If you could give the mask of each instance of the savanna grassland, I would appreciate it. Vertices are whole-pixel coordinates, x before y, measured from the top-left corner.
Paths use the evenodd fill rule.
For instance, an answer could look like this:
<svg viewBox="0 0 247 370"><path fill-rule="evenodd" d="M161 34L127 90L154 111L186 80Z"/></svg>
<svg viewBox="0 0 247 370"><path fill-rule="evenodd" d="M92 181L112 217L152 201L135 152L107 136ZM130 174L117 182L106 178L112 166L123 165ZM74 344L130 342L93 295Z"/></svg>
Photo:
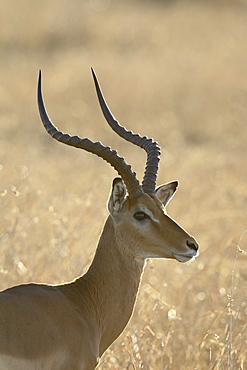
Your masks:
<svg viewBox="0 0 247 370"><path fill-rule="evenodd" d="M247 3L238 1L117 1L103 0L73 1L1 0L0 5L0 129L0 289L30 281L50 283L61 283L71 280L86 271L92 259L102 226L107 215L106 204L112 180L117 174L105 162L85 152L61 145L51 139L42 126L37 112L36 89L38 70L42 68L44 96L49 113L54 122L61 130L100 141L117 149L131 164L141 179L145 160L145 153L120 139L107 126L100 111L90 73L91 65L95 68L108 102L114 114L126 128L157 139L162 149L158 184L177 179L180 183L179 191L168 207L168 213L200 242L200 256L189 265L167 260L150 260L147 265L133 317L123 333L104 355L98 369L187 369L247 369L247 232L247 155Z"/></svg>

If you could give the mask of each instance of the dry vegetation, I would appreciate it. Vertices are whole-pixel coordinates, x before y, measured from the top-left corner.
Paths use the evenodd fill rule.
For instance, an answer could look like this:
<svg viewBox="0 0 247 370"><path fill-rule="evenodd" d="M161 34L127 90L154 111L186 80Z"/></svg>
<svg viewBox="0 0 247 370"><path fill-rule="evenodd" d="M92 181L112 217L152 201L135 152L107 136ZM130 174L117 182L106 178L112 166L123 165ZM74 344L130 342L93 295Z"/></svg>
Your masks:
<svg viewBox="0 0 247 370"><path fill-rule="evenodd" d="M0 288L30 281L53 283L60 283L73 279L86 270L92 258L100 231L107 213L105 206L114 172L107 164L92 155L63 146L51 140L42 128L36 106L36 82L39 67L43 69L45 101L52 119L62 130L99 140L118 149L141 177L145 155L139 150L117 138L106 125L98 107L89 67L95 68L112 111L124 125L131 129L158 139L163 151L158 183L176 179L180 180L180 189L167 211L200 241L200 256L193 264L185 265L166 260L150 260L147 266L133 317L125 331L104 355L99 369L234 369L247 369L247 234L243 234L247 226L247 17L247 3L237 1L215 1L195 2L86 0L68 1L2 0L0 4L1 32L0 36L1 74L0 99L0 210Z"/></svg>

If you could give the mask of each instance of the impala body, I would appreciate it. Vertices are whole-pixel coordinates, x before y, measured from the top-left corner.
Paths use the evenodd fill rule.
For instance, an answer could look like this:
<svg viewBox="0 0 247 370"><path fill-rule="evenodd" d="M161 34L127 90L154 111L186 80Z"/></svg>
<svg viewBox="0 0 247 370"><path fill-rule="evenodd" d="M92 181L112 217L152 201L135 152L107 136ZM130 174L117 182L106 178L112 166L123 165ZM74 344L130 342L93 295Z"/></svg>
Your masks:
<svg viewBox="0 0 247 370"><path fill-rule="evenodd" d="M121 177L114 180L108 203L109 215L106 221L91 265L87 273L70 283L62 285L28 284L12 287L0 293L0 369L43 369L47 370L74 369L90 370L95 368L101 355L121 333L130 319L134 306L146 258L171 258L183 262L193 259L198 253L198 244L194 239L166 214L165 207L176 191L177 181L156 188L156 180L160 150L156 142L128 131L115 120L106 104L96 77L93 71L94 80L99 100L104 115L111 128L125 139L144 149L147 153L146 169L141 186L130 166L116 152L100 143L94 143L87 139L72 137L57 130L46 113L41 90L41 74L39 75L38 92L38 101L41 118L46 130L58 141L92 152L109 162L117 171Z"/></svg>

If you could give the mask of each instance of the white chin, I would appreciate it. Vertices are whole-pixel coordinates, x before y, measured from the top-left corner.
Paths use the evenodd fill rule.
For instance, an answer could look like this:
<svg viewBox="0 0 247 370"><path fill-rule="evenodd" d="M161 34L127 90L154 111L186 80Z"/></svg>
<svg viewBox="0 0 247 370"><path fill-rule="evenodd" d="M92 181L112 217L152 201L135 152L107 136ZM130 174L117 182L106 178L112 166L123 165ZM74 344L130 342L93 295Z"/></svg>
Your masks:
<svg viewBox="0 0 247 370"><path fill-rule="evenodd" d="M183 262L193 261L198 255L199 254L193 255L195 256L183 255L177 255L175 254L174 256L177 261L181 262L185 263Z"/></svg>

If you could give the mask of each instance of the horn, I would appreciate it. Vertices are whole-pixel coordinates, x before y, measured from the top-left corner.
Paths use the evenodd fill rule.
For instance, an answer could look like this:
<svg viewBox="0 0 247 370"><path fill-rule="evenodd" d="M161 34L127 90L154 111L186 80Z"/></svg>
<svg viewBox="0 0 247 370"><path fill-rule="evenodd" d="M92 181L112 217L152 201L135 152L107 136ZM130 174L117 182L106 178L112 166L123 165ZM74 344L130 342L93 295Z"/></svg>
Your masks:
<svg viewBox="0 0 247 370"><path fill-rule="evenodd" d="M72 136L68 134L65 134L56 128L47 114L42 95L42 74L40 70L38 80L38 88L37 92L38 106L41 119L44 126L46 130L52 137L58 141L71 146L82 149L97 155L109 163L118 173L122 178L127 188L130 198L136 197L143 193L142 189L136 177L136 174L131 170L131 166L127 164L124 159L117 154L117 151L113 150L109 147L104 146L99 142L93 142L87 138L81 138L77 136Z"/></svg>
<svg viewBox="0 0 247 370"><path fill-rule="evenodd" d="M147 158L144 176L142 183L142 188L145 193L154 193L155 191L159 160L160 160L160 148L157 142L153 141L153 139L150 139L145 136L143 137L130 131L126 130L126 128L120 125L111 112L105 100L102 92L96 75L92 67L91 69L94 81L99 102L102 112L106 120L112 129L120 136L126 140L144 149L147 154Z"/></svg>

